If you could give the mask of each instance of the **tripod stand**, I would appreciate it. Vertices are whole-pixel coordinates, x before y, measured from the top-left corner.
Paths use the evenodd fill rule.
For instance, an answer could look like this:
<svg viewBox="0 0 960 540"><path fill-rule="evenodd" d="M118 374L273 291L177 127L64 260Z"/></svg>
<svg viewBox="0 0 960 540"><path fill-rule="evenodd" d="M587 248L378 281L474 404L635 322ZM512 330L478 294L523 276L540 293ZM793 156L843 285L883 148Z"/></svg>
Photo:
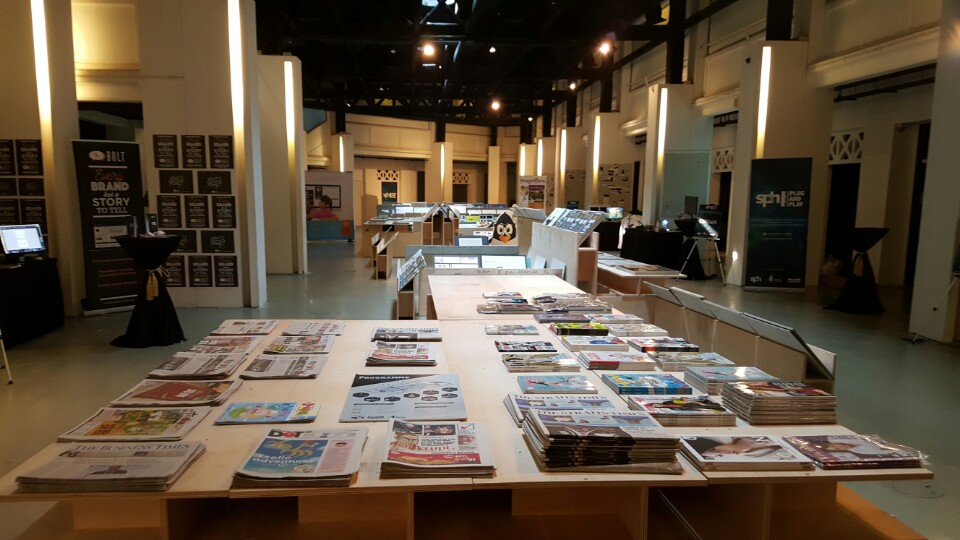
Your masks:
<svg viewBox="0 0 960 540"><path fill-rule="evenodd" d="M5 350L2 333L2 329L0 329L0 369L6 369L6 372L8 380L8 384L13 384L12 372L7 355Z"/></svg>
<svg viewBox="0 0 960 540"><path fill-rule="evenodd" d="M950 283L939 300L932 309L931 313L927 319L914 335L910 343L916 343L920 337L921 334L926 328L932 320L937 311L949 294L960 278L960 271L954 271L952 274L952 278Z"/></svg>

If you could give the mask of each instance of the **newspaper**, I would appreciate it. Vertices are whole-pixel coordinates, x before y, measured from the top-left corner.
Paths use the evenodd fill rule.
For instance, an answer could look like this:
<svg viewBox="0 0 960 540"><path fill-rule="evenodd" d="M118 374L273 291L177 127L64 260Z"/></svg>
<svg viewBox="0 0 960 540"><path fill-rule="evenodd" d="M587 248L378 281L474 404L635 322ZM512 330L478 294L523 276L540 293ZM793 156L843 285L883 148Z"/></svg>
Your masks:
<svg viewBox="0 0 960 540"><path fill-rule="evenodd" d="M296 321L292 322L283 330L282 334L286 336L315 336L328 334L335 335L342 335L346 325L343 322L334 320L324 320L322 321Z"/></svg>
<svg viewBox="0 0 960 540"><path fill-rule="evenodd" d="M265 335L271 333L277 326L278 320L237 320L227 319L217 329L212 332L213 335Z"/></svg>
<svg viewBox="0 0 960 540"><path fill-rule="evenodd" d="M357 374L351 386L340 417L340 422L354 422L387 421L392 418L416 420L464 420L467 416L458 374Z"/></svg>
<svg viewBox="0 0 960 540"><path fill-rule="evenodd" d="M382 451L381 478L421 476L492 476L495 468L488 437L482 426L473 422L413 422L391 419L388 428L387 443Z"/></svg>
<svg viewBox="0 0 960 540"><path fill-rule="evenodd" d="M83 441L170 441L179 440L199 423L210 412L210 407L191 407L189 408L103 408L79 425L58 437L58 442Z"/></svg>
<svg viewBox="0 0 960 540"><path fill-rule="evenodd" d="M304 431L270 429L236 473L235 484L242 478L286 480L295 479L290 485L296 485L296 479L310 480L327 478L349 484L349 478L359 470L361 453L367 437L367 427L347 429L319 429Z"/></svg>
<svg viewBox="0 0 960 540"><path fill-rule="evenodd" d="M238 375L242 379L283 379L306 378L316 378L326 362L327 355L260 355L243 371Z"/></svg>
<svg viewBox="0 0 960 540"><path fill-rule="evenodd" d="M147 378L164 379L221 379L230 376L247 357L242 354L207 354L180 352L175 354L158 367L147 374Z"/></svg>
<svg viewBox="0 0 960 540"><path fill-rule="evenodd" d="M193 380L163 380L147 379L142 381L133 388L110 403L115 406L172 406L217 405L223 403L230 395L238 389L242 382L238 380L219 380L215 381Z"/></svg>
<svg viewBox="0 0 960 540"><path fill-rule="evenodd" d="M261 336L215 336L211 335L202 339L195 345L188 350L188 352L211 354L229 353L248 354L254 350L259 344L261 340Z"/></svg>
<svg viewBox="0 0 960 540"><path fill-rule="evenodd" d="M317 336L282 336L277 338L269 345L265 348L264 352L280 354L324 354L329 353L332 348L335 339L335 335L321 335Z"/></svg>

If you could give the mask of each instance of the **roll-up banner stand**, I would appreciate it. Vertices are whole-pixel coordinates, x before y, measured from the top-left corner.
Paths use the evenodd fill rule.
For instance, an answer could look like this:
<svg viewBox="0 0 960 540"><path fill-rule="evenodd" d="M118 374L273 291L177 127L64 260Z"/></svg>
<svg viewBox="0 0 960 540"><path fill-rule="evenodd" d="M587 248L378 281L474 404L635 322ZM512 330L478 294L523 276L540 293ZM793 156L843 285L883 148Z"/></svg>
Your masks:
<svg viewBox="0 0 960 540"><path fill-rule="evenodd" d="M75 140L73 146L78 185L79 203L84 251L86 297L81 301L85 314L132 309L138 292L138 271L136 265L115 240L117 236L134 235L144 230L141 217L144 207L139 147L137 143L109 141Z"/></svg>
<svg viewBox="0 0 960 540"><path fill-rule="evenodd" d="M767 290L771 289L802 291L805 285L805 278L812 158L778 158L752 160L745 284L746 289Z"/></svg>

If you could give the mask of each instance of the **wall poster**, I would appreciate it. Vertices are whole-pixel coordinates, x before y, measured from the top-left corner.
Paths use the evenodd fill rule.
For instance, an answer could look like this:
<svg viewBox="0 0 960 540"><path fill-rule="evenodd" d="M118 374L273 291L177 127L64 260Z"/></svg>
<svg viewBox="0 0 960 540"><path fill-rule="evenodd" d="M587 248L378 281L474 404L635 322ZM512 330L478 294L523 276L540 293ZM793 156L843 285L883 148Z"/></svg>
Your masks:
<svg viewBox="0 0 960 540"><path fill-rule="evenodd" d="M41 231L44 235L48 234L46 205L44 199L20 199L20 222L23 224L39 224Z"/></svg>
<svg viewBox="0 0 960 540"><path fill-rule="evenodd" d="M173 229L178 229L182 227L182 216L181 197L177 195L157 195L157 204L159 211L159 225L162 230Z"/></svg>
<svg viewBox="0 0 960 540"><path fill-rule="evenodd" d="M197 229L209 228L209 208L207 196L186 195L184 196L186 211L187 221L186 228Z"/></svg>
<svg viewBox="0 0 960 540"><path fill-rule="evenodd" d="M812 165L812 158L781 158L752 160L745 280L744 286L754 288L778 288L801 289L805 286L805 280L809 202Z"/></svg>
<svg viewBox="0 0 960 540"><path fill-rule="evenodd" d="M43 178L33 177L35 178L20 178L18 182L19 186L19 193L21 197L43 197L45 194Z"/></svg>
<svg viewBox="0 0 960 540"><path fill-rule="evenodd" d="M216 280L215 287L238 287L237 256L214 256L215 264Z"/></svg>
<svg viewBox="0 0 960 540"><path fill-rule="evenodd" d="M183 168L200 169L206 168L206 156L205 135L181 135L181 142L183 157Z"/></svg>
<svg viewBox="0 0 960 540"><path fill-rule="evenodd" d="M201 251L204 253L235 253L234 235L233 231L224 230L222 231L213 230L209 231L205 230L200 232L201 238Z"/></svg>
<svg viewBox="0 0 960 540"><path fill-rule="evenodd" d="M19 210L18 201L15 199L0 199L0 225L15 225L20 224L19 217Z"/></svg>
<svg viewBox="0 0 960 540"><path fill-rule="evenodd" d="M189 275L191 287L213 287L212 279L211 256L189 256Z"/></svg>
<svg viewBox="0 0 960 540"><path fill-rule="evenodd" d="M520 176L518 184L518 194L517 205L521 207L544 209L546 202L546 190L547 178L544 176Z"/></svg>
<svg viewBox="0 0 960 540"><path fill-rule="evenodd" d="M198 193L203 194L232 194L231 183L230 171L198 171Z"/></svg>
<svg viewBox="0 0 960 540"><path fill-rule="evenodd" d="M235 197L231 196L212 196L213 218L213 228L236 228L236 208Z"/></svg>
<svg viewBox="0 0 960 540"><path fill-rule="evenodd" d="M41 140L16 140L16 157L18 172L19 176L38 175L43 175L43 166L41 144Z"/></svg>
<svg viewBox="0 0 960 540"><path fill-rule="evenodd" d="M0 197L10 196L12 197L16 197L18 192L17 185L17 178L0 178Z"/></svg>
<svg viewBox="0 0 960 540"><path fill-rule="evenodd" d="M82 302L84 310L95 310L133 305L138 291L138 274L136 266L114 239L118 236L129 234L131 227L142 231L143 199L139 147L138 143L107 141L74 140L73 145L78 187L81 223L85 257L86 297Z"/></svg>
<svg viewBox="0 0 960 540"><path fill-rule="evenodd" d="M210 167L214 169L234 169L234 157L233 136L227 135L209 135L209 148L211 160Z"/></svg>
<svg viewBox="0 0 960 540"><path fill-rule="evenodd" d="M164 266L167 272L166 283L166 287L186 287L186 281L185 260L184 256L178 255L169 256Z"/></svg>
<svg viewBox="0 0 960 540"><path fill-rule="evenodd" d="M392 181L383 181L381 184L381 204L389 204L398 202L398 182Z"/></svg>
<svg viewBox="0 0 960 540"><path fill-rule="evenodd" d="M160 193L177 193L190 194L194 193L193 171L185 170L160 170L159 172Z"/></svg>
<svg viewBox="0 0 960 540"><path fill-rule="evenodd" d="M155 168L177 168L179 164L177 141L176 135L158 135L154 134L153 140L154 164Z"/></svg>
<svg viewBox="0 0 960 540"><path fill-rule="evenodd" d="M197 253L198 251L197 231L191 230L166 230L165 232L170 235L177 235L181 236L181 240L174 252L177 253Z"/></svg>

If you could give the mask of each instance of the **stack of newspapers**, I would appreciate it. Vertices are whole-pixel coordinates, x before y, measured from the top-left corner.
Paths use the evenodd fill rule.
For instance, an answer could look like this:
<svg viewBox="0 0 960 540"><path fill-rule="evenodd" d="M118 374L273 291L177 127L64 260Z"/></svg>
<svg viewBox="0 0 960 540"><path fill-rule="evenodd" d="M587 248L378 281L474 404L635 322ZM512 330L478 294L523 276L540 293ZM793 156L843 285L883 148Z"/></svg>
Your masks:
<svg viewBox="0 0 960 540"><path fill-rule="evenodd" d="M474 422L445 421L413 422L391 419L387 431L387 442L381 454L380 478L488 477L494 476L495 468L488 436L482 426Z"/></svg>
<svg viewBox="0 0 960 540"><path fill-rule="evenodd" d="M72 444L43 465L16 478L19 490L23 492L151 492L166 491L205 450L204 445L196 441L176 442L134 442L124 443L88 442Z"/></svg>
<svg viewBox="0 0 960 540"><path fill-rule="evenodd" d="M429 342L394 342L376 341L366 359L366 366L437 366L437 344Z"/></svg>
<svg viewBox="0 0 960 540"><path fill-rule="evenodd" d="M360 469L360 456L367 437L367 428L357 427L348 429L315 429L307 431L298 431L283 429L270 429L234 475L232 488L284 487L348 487Z"/></svg>
<svg viewBox="0 0 960 540"><path fill-rule="evenodd" d="M646 413L638 411L554 410L530 409L522 425L524 437L540 470L561 470L609 472L679 473L681 469L676 454L680 447L679 437L666 432Z"/></svg>

